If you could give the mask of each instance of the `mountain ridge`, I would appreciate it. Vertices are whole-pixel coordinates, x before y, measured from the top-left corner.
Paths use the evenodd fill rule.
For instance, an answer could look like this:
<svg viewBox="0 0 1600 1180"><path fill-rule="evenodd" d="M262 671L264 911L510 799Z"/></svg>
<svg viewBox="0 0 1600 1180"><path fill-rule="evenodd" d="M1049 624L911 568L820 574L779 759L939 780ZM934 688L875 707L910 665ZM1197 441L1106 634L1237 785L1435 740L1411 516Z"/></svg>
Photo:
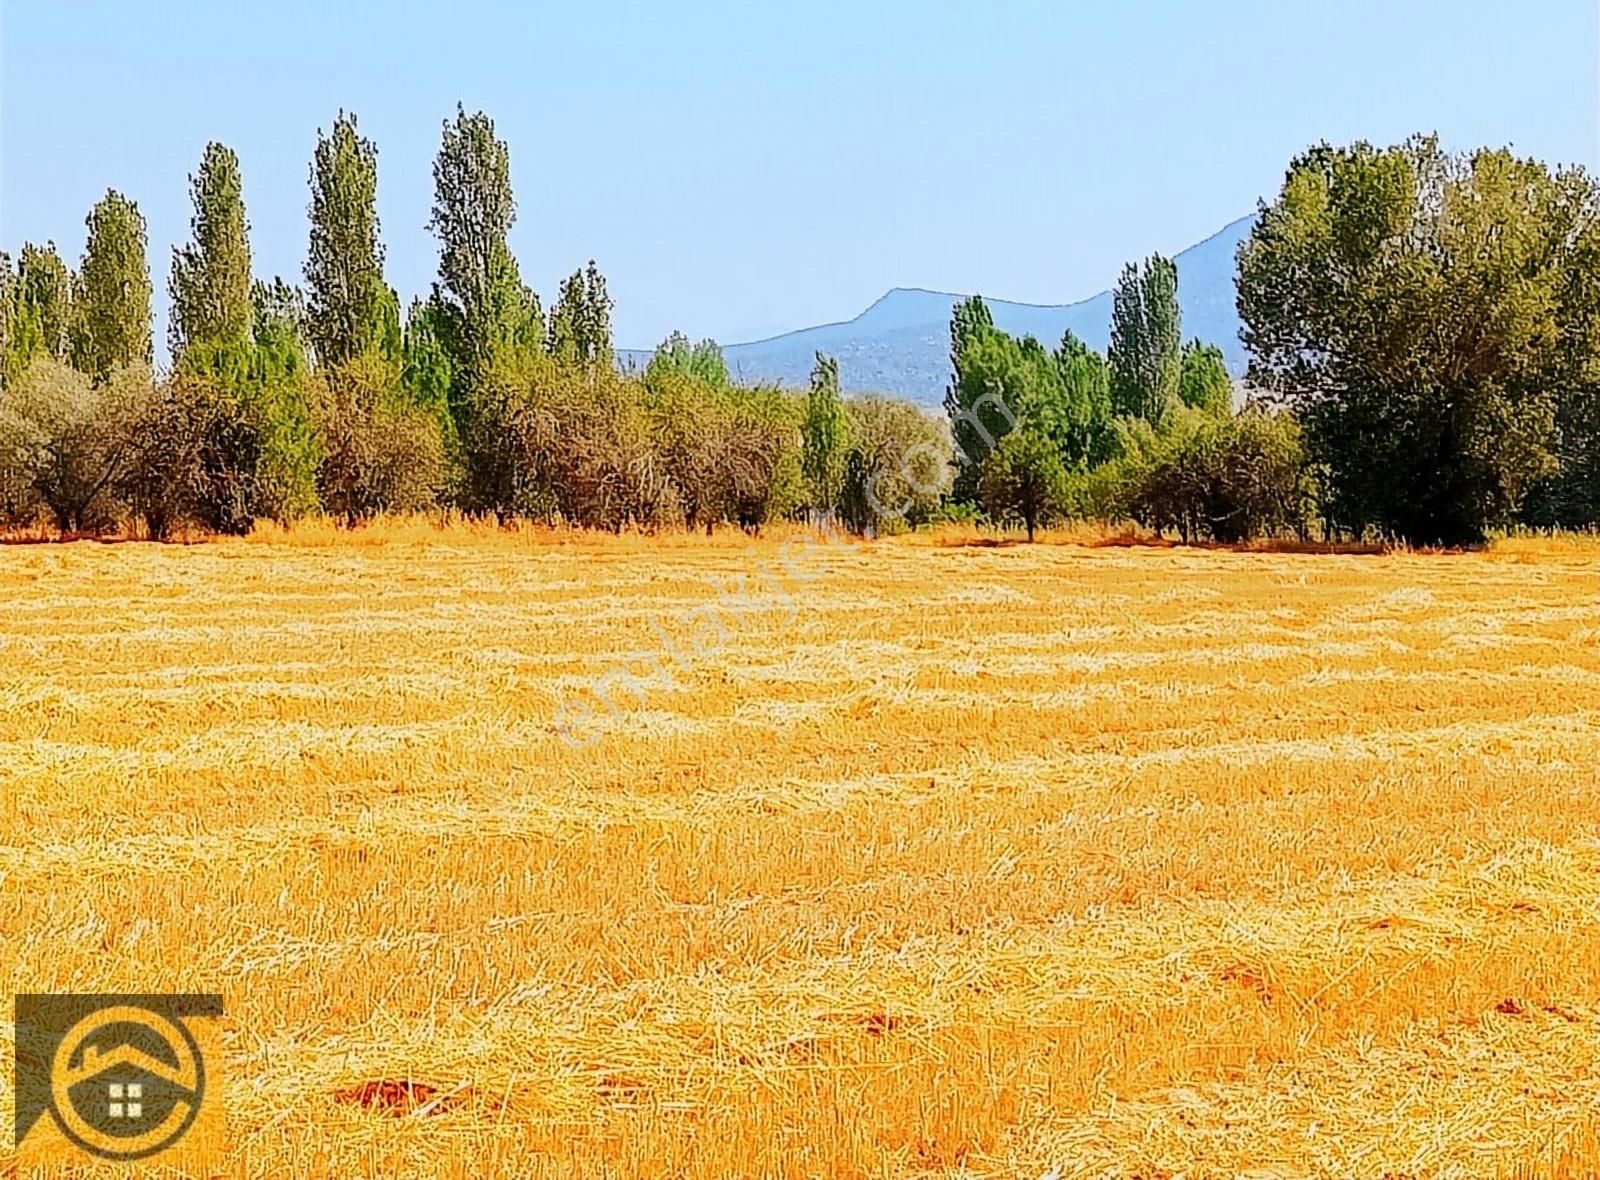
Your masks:
<svg viewBox="0 0 1600 1180"><path fill-rule="evenodd" d="M948 327L952 306L967 295L921 287L892 287L854 317L722 346L730 372L740 381L805 386L817 351L832 355L839 362L841 387L847 392L897 395L931 407L940 404L948 378ZM1176 255L1184 339L1195 337L1221 346L1231 372L1242 377L1245 363L1234 299L1234 260L1237 248L1255 222L1254 213L1232 222ZM1030 334L1052 347L1068 328L1094 348L1104 349L1109 342L1112 295L1108 288L1086 298L1063 304L1032 303L984 297L997 326L1016 335ZM652 354L646 350L623 350L621 357L643 366Z"/></svg>

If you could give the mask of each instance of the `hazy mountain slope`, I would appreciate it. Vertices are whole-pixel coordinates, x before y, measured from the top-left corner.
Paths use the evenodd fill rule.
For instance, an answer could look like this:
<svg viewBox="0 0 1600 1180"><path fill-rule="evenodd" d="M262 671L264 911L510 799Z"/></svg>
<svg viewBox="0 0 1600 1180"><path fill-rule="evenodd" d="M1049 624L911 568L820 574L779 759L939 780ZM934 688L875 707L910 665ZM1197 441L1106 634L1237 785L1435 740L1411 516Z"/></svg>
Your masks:
<svg viewBox="0 0 1600 1180"><path fill-rule="evenodd" d="M817 350L839 360L841 383L846 390L890 393L930 405L941 401L948 378L948 328L952 306L962 296L919 289L896 288L849 321L806 328L768 339L723 346L730 369L740 380L805 385ZM1221 346L1235 374L1243 373L1245 358L1237 337L1239 325L1234 303L1234 261L1237 247L1254 222L1253 215L1235 222L1176 257L1185 338L1196 336ZM1104 349L1108 342L1112 300L1109 291L1070 305L1048 306L987 300L997 326L1015 334L1032 334L1053 348L1068 327L1093 347ZM624 353L644 364L649 353Z"/></svg>

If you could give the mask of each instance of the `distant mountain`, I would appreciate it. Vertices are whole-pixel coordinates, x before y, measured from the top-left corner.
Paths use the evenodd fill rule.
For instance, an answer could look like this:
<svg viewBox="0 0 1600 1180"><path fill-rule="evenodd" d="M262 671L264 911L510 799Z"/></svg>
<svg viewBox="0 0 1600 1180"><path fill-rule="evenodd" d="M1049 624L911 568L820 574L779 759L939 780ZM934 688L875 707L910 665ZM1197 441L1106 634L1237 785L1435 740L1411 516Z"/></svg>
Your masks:
<svg viewBox="0 0 1600 1180"><path fill-rule="evenodd" d="M729 369L742 381L772 381L795 387L807 384L816 351L828 353L839 361L841 384L846 391L890 393L930 406L940 404L949 378L949 324L952 307L963 295L919 289L895 288L850 321L802 329L766 339L723 346ZM1246 358L1239 342L1234 283L1236 249L1254 224L1254 215L1235 221L1211 237L1176 256L1184 339L1195 337L1220 345L1235 376L1243 375ZM1068 327L1093 347L1103 349L1108 345L1112 298L1109 290L1074 304L1049 306L986 299L997 326L1015 335L1031 334L1052 348ZM624 357L647 363L649 352L629 352Z"/></svg>

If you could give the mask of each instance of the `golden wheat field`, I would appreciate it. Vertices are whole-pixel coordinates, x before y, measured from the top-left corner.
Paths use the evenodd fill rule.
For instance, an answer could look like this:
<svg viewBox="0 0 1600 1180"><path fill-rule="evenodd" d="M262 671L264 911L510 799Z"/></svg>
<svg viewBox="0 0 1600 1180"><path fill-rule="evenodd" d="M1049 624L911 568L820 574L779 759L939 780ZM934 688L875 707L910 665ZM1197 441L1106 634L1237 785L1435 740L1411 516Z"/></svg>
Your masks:
<svg viewBox="0 0 1600 1180"><path fill-rule="evenodd" d="M1061 544L998 546L921 536L849 546L804 538L600 538L399 524L350 535L314 530L198 545L0 545L0 974L15 991L221 991L226 1001L228 1176L1007 1177L1585 1177L1600 1174L1600 964L1596 770L1600 755L1600 547L1516 542L1479 554L1289 554Z"/></svg>

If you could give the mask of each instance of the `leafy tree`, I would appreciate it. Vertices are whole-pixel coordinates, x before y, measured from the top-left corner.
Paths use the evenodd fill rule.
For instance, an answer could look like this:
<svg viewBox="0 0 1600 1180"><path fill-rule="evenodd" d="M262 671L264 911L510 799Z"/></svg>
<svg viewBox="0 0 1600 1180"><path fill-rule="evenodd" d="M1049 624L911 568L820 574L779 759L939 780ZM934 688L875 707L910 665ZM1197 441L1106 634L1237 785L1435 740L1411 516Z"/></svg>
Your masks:
<svg viewBox="0 0 1600 1180"><path fill-rule="evenodd" d="M911 403L877 396L864 396L843 404L848 417L846 433L849 446L845 454L839 498L841 516L853 531L873 534L896 533L923 523L932 517L949 485L952 448L942 423Z"/></svg>
<svg viewBox="0 0 1600 1180"><path fill-rule="evenodd" d="M441 147L434 165L435 197L430 225L440 242L439 280L434 289L442 340L453 365L455 400L462 405L483 382L496 360L509 349L541 350L546 333L538 300L523 284L507 237L516 217L510 180L508 147L495 136L493 120L481 112L469 115L459 106L455 119L444 124Z"/></svg>
<svg viewBox="0 0 1600 1180"><path fill-rule="evenodd" d="M259 282L253 286L253 362L246 390L247 410L254 418L260 441L259 467L256 474L254 512L281 520L291 519L317 508L316 476L322 452L313 420L309 386L310 376L305 337L308 315L303 292L278 278L270 284Z"/></svg>
<svg viewBox="0 0 1600 1180"><path fill-rule="evenodd" d="M30 366L0 400L0 488L6 491L8 515L25 516L33 504L47 508L58 530L66 534L103 531L114 521L112 493L127 457L127 423L136 401L148 387L139 376L122 372L115 381L95 386L87 376L53 359L41 359Z"/></svg>
<svg viewBox="0 0 1600 1180"><path fill-rule="evenodd" d="M1600 308L1575 290L1571 274L1592 257L1598 205L1594 182L1578 169L1557 172L1499 150L1450 157L1428 136L1385 150L1361 142L1349 148L1318 146L1293 161L1277 200L1265 208L1239 255L1238 299L1254 384L1273 391L1298 411L1312 461L1326 471L1326 498L1333 525L1353 531L1372 529L1420 543L1469 543L1512 517L1529 492L1559 472L1563 391L1594 388L1600 356Z"/></svg>
<svg viewBox="0 0 1600 1180"><path fill-rule="evenodd" d="M4 390L7 379L6 375L12 353L12 344L15 319L16 292L17 288L16 275L10 255L0 249L0 390Z"/></svg>
<svg viewBox="0 0 1600 1180"><path fill-rule="evenodd" d="M957 467L952 494L959 503L976 502L979 470L990 449L1016 422L1015 408L1006 402L1003 391L992 387L992 365L975 363L984 345L993 343L997 336L989 310L981 297L973 296L954 305L950 330L952 378L943 403L950 425Z"/></svg>
<svg viewBox="0 0 1600 1180"><path fill-rule="evenodd" d="M8 382L17 380L35 358L46 358L63 361L69 357L72 320L72 276L52 243L42 247L29 243L24 245L18 261L5 367Z"/></svg>
<svg viewBox="0 0 1600 1180"><path fill-rule="evenodd" d="M146 224L135 203L110 190L87 216L88 237L74 288L74 303L72 352L74 366L98 382L105 382L115 369L130 367L148 370L153 362L151 304L152 285L146 258Z"/></svg>
<svg viewBox="0 0 1600 1180"><path fill-rule="evenodd" d="M251 294L251 261L239 163L234 151L215 141L206 147L198 172L189 179L194 210L191 222L192 242L174 249L170 279L171 309L170 341L174 360L181 360L192 347L200 344L222 349L245 345L250 339L254 317Z"/></svg>
<svg viewBox="0 0 1600 1180"><path fill-rule="evenodd" d="M1140 267L1129 263L1114 290L1109 361L1111 368L1111 393L1113 409L1117 415L1143 418L1158 426L1167 410L1179 400L1181 317L1177 296L1177 271L1174 262L1155 254Z"/></svg>
<svg viewBox="0 0 1600 1180"><path fill-rule="evenodd" d="M1184 542L1210 539L1227 542L1288 532L1304 537L1315 490L1305 464L1301 432L1293 416L1254 403L1236 415L1219 415L1209 410L1176 407L1159 431L1138 418L1123 422L1122 456L1111 466L1117 487L1119 512L1159 532L1175 528Z"/></svg>
<svg viewBox="0 0 1600 1180"><path fill-rule="evenodd" d="M646 367L644 379L647 386L661 385L670 374L692 378L710 388L724 390L730 387L731 380L720 348L714 340L705 339L693 345L684 334L675 331L656 349Z"/></svg>
<svg viewBox="0 0 1600 1180"><path fill-rule="evenodd" d="M576 272L562 283L556 304L551 312L547 346L549 353L564 365L583 368L610 367L614 364L611 324L612 301L606 289L607 284L591 259L586 268Z"/></svg>
<svg viewBox="0 0 1600 1180"><path fill-rule="evenodd" d="M410 402L417 407L426 410L438 424L447 454L454 455L459 443L450 411L449 399L453 373L451 362L444 343L444 313L437 301L414 300L407 315L402 344L401 386Z"/></svg>
<svg viewBox="0 0 1600 1180"><path fill-rule="evenodd" d="M1040 416L1047 434L1055 442L1065 464L1072 467L1088 467L1100 464L1113 455L1116 440L1111 425L1110 370L1105 357L1089 347L1069 330L1065 333L1054 357L1058 390L1042 409Z"/></svg>
<svg viewBox="0 0 1600 1180"><path fill-rule="evenodd" d="M818 351L812 373L802 428L803 444L802 470L807 484L810 505L817 512L826 514L836 510L842 486L845 459L850 439L850 421L840 394L837 361Z"/></svg>
<svg viewBox="0 0 1600 1180"><path fill-rule="evenodd" d="M432 413L397 394L392 366L381 356L367 352L334 369L324 369L313 379L311 405L321 454L316 474L318 499L325 509L352 525L382 512L418 511L434 504L447 481L447 459L439 423Z"/></svg>
<svg viewBox="0 0 1600 1180"><path fill-rule="evenodd" d="M331 367L343 365L372 348L394 347L389 324L398 335L398 304L383 278L384 251L379 238L379 220L376 208L377 150L372 140L359 136L356 116L340 112L329 135L319 134L311 168L310 239L305 271L308 291L307 336L319 364Z"/></svg>
<svg viewBox="0 0 1600 1180"><path fill-rule="evenodd" d="M1233 407L1233 383L1220 347L1202 344L1197 338L1185 345L1182 353L1179 397L1185 406L1219 416L1231 414Z"/></svg>
<svg viewBox="0 0 1600 1180"><path fill-rule="evenodd" d="M1056 446L1049 438L1031 428L1022 428L1008 434L986 458L981 471L980 494L984 509L993 520L1019 519L1023 522L1029 543L1034 540L1037 526L1062 510L1067 494L1067 475Z"/></svg>

